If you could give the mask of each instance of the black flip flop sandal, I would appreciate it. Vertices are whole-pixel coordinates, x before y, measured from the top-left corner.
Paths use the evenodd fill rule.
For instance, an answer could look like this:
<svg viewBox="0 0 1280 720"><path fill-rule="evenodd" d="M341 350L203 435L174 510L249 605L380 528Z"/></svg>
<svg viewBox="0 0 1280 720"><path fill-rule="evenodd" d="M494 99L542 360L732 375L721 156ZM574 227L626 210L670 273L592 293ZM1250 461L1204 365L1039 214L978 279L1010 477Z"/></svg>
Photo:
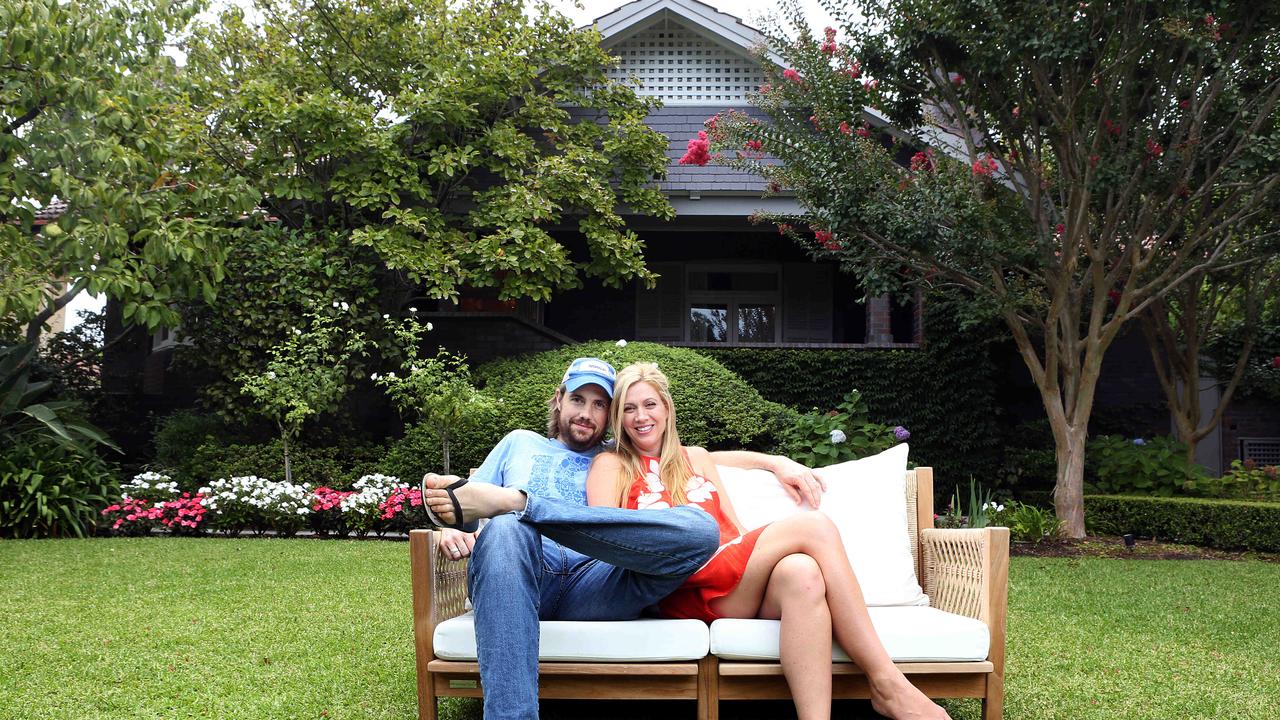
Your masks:
<svg viewBox="0 0 1280 720"><path fill-rule="evenodd" d="M433 488L438 490L443 489L446 493L453 506L455 521L450 523L444 521L432 511L426 501L428 488L425 484L425 476L420 486L423 500L423 507L432 523L439 527L449 528L457 530L469 531L467 526L474 523L468 522L464 517L461 506L454 491L468 483L468 479L462 478L443 488Z"/></svg>

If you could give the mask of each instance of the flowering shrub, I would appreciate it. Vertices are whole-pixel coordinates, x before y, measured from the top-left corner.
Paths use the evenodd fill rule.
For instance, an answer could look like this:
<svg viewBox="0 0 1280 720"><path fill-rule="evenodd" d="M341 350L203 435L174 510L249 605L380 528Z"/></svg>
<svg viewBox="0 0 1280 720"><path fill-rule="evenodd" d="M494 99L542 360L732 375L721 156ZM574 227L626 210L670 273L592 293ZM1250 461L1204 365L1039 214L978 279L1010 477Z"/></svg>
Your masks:
<svg viewBox="0 0 1280 720"><path fill-rule="evenodd" d="M1103 435L1092 439L1088 446L1087 457L1098 489L1107 494L1122 494L1129 493L1167 497L1174 495L1197 495L1212 491L1210 479L1201 467L1187 461L1184 445L1171 436L1128 439L1117 436Z"/></svg>
<svg viewBox="0 0 1280 720"><path fill-rule="evenodd" d="M781 445L783 454L812 467L820 467L872 455L895 445L897 429L908 437L909 433L902 427L895 428L868 421L866 405L855 388L849 392L836 410L824 413L816 409L799 417L793 425L784 431Z"/></svg>
<svg viewBox="0 0 1280 720"><path fill-rule="evenodd" d="M102 511L114 532L131 535L145 534L153 528L162 526L174 532L189 532L197 530L205 516L204 496L200 494L183 493L174 499L153 502L125 495L120 502L109 506Z"/></svg>
<svg viewBox="0 0 1280 720"><path fill-rule="evenodd" d="M388 529L405 530L415 527L428 527L430 523L423 508L421 489L414 487L396 487L378 507L381 511L380 520L387 524Z"/></svg>
<svg viewBox="0 0 1280 720"><path fill-rule="evenodd" d="M348 526L358 534L363 535L372 530L385 531L386 523L382 522L385 511L382 505L398 490L408 490L398 478L379 474L364 475L353 484L354 490L341 500L341 509ZM420 490L417 503L421 504Z"/></svg>
<svg viewBox="0 0 1280 720"><path fill-rule="evenodd" d="M149 471L135 475L130 481L121 485L121 493L122 499L139 499L151 502L155 502L175 498L179 493L177 483L165 474Z"/></svg>
<svg viewBox="0 0 1280 720"><path fill-rule="evenodd" d="M307 484L298 485L286 482L275 482L255 476L220 479L201 489L200 493L206 496L205 508L213 513L208 526L229 534L248 529L260 535L270 529L284 535L291 535L301 528L311 511L312 494Z"/></svg>

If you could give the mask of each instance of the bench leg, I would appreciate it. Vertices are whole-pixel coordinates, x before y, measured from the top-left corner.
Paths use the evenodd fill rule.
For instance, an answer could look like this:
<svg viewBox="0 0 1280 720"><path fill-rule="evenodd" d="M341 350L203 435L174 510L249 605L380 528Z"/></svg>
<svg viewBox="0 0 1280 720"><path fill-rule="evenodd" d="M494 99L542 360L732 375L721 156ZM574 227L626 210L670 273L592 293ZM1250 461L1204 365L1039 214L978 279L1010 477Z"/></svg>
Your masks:
<svg viewBox="0 0 1280 720"><path fill-rule="evenodd" d="M995 673L987 675L987 685L986 694L982 701L983 720L1003 720L1003 677Z"/></svg>
<svg viewBox="0 0 1280 720"><path fill-rule="evenodd" d="M697 703L697 720L719 720L718 673L718 658L712 655L708 655L699 662L698 696Z"/></svg>

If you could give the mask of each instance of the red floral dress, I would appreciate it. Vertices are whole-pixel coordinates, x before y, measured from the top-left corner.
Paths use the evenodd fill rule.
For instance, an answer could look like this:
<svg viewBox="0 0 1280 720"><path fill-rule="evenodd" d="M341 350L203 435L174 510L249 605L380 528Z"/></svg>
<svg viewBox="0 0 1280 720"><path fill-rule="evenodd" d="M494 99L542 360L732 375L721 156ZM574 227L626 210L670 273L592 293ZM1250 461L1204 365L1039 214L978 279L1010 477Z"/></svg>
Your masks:
<svg viewBox="0 0 1280 720"><path fill-rule="evenodd" d="M768 526L762 526L742 535L723 510L714 483L695 474L687 481L685 491L687 503L699 507L709 513L720 527L720 547L712 557L678 589L659 603L660 612L666 617L699 619L710 622L721 617L711 609L711 602L730 593L740 582L759 535ZM646 472L634 481L629 491L627 507L634 509L657 509L672 507L672 497L659 478L659 459L651 456L641 456Z"/></svg>

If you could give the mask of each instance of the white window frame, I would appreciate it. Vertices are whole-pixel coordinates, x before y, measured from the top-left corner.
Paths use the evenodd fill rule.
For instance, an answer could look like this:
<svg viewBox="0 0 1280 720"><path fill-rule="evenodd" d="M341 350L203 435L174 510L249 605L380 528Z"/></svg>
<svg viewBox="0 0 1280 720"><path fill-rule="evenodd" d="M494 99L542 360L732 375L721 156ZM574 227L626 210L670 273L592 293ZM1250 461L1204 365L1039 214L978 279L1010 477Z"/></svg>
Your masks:
<svg viewBox="0 0 1280 720"><path fill-rule="evenodd" d="M784 310L781 303L782 266L776 263L688 263L684 275L684 310L682 335L685 341L716 346L762 346L775 345L781 342ZM699 272L747 272L772 273L777 279L776 289L772 291L744 291L694 290L689 287L689 278ZM729 306L728 340L724 342L693 340L691 336L692 327L691 310L693 306L703 304L723 304ZM738 338L738 307L743 304L768 304L775 308L773 340L764 342L740 342Z"/></svg>

